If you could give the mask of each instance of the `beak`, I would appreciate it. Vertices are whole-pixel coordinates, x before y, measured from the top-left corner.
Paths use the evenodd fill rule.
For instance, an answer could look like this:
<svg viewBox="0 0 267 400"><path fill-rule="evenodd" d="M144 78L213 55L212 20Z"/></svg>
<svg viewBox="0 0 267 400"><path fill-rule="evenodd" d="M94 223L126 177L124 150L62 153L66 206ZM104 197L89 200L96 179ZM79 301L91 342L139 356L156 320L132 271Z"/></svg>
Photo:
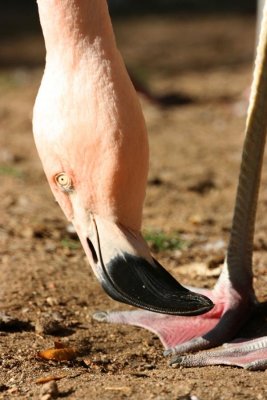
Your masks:
<svg viewBox="0 0 267 400"><path fill-rule="evenodd" d="M94 215L89 223L91 228L82 231L87 233L86 235L82 234L74 222L78 234L94 271L103 288L109 296L118 301L134 306L151 311L165 314L178 315L196 315L204 313L208 311L213 307L213 303L207 297L190 291L179 284L150 254L148 247L141 234L133 232L117 224Z"/></svg>

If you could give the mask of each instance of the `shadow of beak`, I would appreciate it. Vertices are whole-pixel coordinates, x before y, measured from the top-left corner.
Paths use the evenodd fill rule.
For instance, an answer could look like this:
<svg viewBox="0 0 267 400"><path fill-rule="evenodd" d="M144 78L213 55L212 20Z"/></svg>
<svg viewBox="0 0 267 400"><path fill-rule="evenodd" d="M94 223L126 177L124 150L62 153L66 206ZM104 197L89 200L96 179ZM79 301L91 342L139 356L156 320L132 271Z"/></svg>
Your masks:
<svg viewBox="0 0 267 400"><path fill-rule="evenodd" d="M151 256L148 247L141 234L137 234L130 231L119 225L96 216L95 215L93 220L94 228L94 232L90 233L90 237L83 238L79 235L94 271L103 288L109 296L118 301L124 303L154 312L175 315L198 315L206 312L213 308L213 304L211 300L204 296L193 292L185 288Z"/></svg>

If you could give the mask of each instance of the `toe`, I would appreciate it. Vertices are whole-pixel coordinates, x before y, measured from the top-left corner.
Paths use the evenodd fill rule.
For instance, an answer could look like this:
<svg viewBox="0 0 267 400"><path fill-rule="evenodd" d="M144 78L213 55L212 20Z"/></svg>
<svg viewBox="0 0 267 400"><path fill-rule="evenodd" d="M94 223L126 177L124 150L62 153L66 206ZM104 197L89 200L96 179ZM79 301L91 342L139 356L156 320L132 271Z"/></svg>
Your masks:
<svg viewBox="0 0 267 400"><path fill-rule="evenodd" d="M95 312L92 316L93 319L99 322L108 322L109 318L108 317L108 312L104 311L98 311L100 312Z"/></svg>

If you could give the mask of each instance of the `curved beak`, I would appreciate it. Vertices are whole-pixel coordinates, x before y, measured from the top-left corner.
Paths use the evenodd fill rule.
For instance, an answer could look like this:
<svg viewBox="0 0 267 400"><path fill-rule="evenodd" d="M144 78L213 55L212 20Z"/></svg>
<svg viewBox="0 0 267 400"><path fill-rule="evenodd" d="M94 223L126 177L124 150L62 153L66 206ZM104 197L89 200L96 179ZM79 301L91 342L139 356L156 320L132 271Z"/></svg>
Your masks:
<svg viewBox="0 0 267 400"><path fill-rule="evenodd" d="M213 307L213 303L207 297L190 291L179 284L155 259L151 257L148 247L141 234L132 232L117 224L94 215L91 219L90 228L87 232L86 238L78 229L76 229L94 271L103 288L109 296L118 301L154 312L176 315L196 315L204 313L208 311Z"/></svg>

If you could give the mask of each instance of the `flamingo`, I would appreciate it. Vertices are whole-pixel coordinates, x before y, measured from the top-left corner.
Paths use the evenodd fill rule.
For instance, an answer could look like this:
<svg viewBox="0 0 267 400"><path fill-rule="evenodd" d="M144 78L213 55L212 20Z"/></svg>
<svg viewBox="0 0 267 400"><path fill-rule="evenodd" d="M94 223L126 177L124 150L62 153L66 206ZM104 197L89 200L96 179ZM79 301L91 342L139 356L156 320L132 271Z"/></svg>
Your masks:
<svg viewBox="0 0 267 400"><path fill-rule="evenodd" d="M94 318L100 321L137 325L155 332L161 340L168 354L175 354L170 363L177 365L205 365L223 363L251 368L264 368L267 362L267 338L231 344L225 349L186 355L184 353L206 349L217 346L233 338L257 306L252 284L252 244L257 200L267 121L266 109L267 101L267 6L264 12L264 20L256 66L246 130L246 137L232 229L228 250L222 274L213 290L184 288L152 257L141 233L142 210L145 193L148 165L148 153L147 134L140 106L121 57L117 49L107 7L106 0L38 0L38 7L46 48L46 65L41 85L35 103L33 117L33 128L36 145L50 186L56 199L66 216L74 225L93 270L106 292L116 300L142 308L142 310L96 313Z"/></svg>

